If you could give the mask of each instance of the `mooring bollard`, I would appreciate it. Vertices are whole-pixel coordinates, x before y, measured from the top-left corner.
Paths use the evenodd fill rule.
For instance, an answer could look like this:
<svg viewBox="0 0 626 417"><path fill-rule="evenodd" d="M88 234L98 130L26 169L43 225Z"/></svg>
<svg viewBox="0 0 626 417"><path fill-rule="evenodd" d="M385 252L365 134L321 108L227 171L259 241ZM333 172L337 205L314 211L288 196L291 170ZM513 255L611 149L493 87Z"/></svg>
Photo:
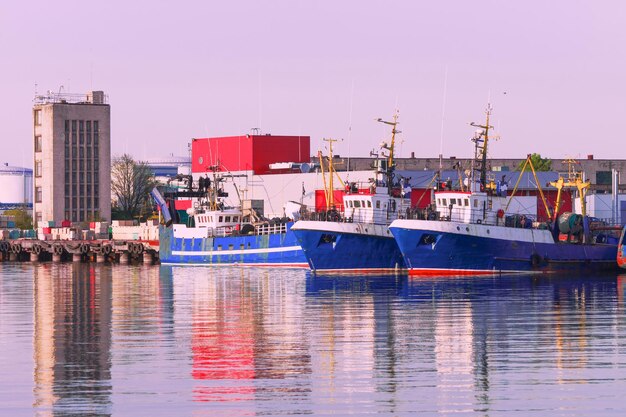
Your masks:
<svg viewBox="0 0 626 417"><path fill-rule="evenodd" d="M61 255L59 254L53 253L52 257L52 261L55 262L61 262Z"/></svg>
<svg viewBox="0 0 626 417"><path fill-rule="evenodd" d="M33 262L37 262L39 259L39 255L35 253L32 253L31 251L30 256L30 261Z"/></svg>
<svg viewBox="0 0 626 417"><path fill-rule="evenodd" d="M96 254L96 262L99 263L104 263L106 262L106 258L104 254Z"/></svg>
<svg viewBox="0 0 626 417"><path fill-rule="evenodd" d="M82 260L82 254L78 253L79 254L75 253L72 256L72 261L75 262L81 262Z"/></svg>

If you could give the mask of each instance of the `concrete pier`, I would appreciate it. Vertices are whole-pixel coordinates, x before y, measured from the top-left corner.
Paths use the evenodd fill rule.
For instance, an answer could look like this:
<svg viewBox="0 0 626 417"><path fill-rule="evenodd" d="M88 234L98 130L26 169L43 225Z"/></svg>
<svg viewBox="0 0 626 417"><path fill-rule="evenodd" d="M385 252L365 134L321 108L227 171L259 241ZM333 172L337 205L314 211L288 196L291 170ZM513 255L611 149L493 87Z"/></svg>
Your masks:
<svg viewBox="0 0 626 417"><path fill-rule="evenodd" d="M152 242L152 246L146 241L131 240L127 241L119 240L48 240L24 239L16 239L8 241L0 241L0 261L61 262L65 260L74 262L113 263L127 264L141 262L146 265L152 265L159 262L158 247Z"/></svg>

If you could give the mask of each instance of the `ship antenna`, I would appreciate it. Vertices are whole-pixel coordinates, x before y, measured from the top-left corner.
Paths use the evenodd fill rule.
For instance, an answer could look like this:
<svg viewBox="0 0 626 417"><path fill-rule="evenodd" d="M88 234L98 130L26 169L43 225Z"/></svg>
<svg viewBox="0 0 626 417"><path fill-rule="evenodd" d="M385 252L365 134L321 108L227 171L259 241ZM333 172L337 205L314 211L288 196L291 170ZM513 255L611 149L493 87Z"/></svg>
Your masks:
<svg viewBox="0 0 626 417"><path fill-rule="evenodd" d="M443 166L442 160L443 158L443 149L444 133L445 115L447 92L448 70L448 66L446 66L445 71L444 82L443 95L441 117L440 145L439 163L439 167L438 176L440 181L441 173Z"/></svg>

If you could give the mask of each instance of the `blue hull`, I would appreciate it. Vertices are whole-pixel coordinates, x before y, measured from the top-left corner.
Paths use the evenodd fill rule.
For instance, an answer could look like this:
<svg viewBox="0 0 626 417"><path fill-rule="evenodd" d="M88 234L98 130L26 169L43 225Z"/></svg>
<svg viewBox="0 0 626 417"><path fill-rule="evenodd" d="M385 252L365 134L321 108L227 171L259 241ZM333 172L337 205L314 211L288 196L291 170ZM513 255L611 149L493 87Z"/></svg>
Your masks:
<svg viewBox="0 0 626 417"><path fill-rule="evenodd" d="M503 272L546 272L571 270L582 271L613 270L617 268L616 258L618 245L606 244L544 243L525 242L516 240L497 239L453 233L437 232L436 244L428 243L429 235L433 235L433 231L390 227L412 275L453 274L469 274Z"/></svg>
<svg viewBox="0 0 626 417"><path fill-rule="evenodd" d="M246 235L192 239L188 238L178 238L173 236L173 228L164 226L160 231L160 250L159 255L161 263L168 264L217 265L234 265L297 267L309 267L304 254L288 224L286 233L278 233L262 235Z"/></svg>
<svg viewBox="0 0 626 417"><path fill-rule="evenodd" d="M312 230L293 230L303 250L311 269L318 272L339 273L360 273L391 272L405 269L405 264L398 246L393 238L360 234L341 233L328 231Z"/></svg>

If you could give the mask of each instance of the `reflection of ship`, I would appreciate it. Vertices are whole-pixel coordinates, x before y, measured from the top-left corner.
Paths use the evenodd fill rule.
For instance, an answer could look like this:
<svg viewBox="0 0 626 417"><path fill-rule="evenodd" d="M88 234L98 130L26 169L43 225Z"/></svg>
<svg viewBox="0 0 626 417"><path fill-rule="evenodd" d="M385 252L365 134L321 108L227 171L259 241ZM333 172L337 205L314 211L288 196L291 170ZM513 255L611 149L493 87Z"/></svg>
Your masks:
<svg viewBox="0 0 626 417"><path fill-rule="evenodd" d="M624 243L624 242L626 235L626 227L623 229L619 240L617 252L617 262L620 267L626 269L626 247Z"/></svg>
<svg viewBox="0 0 626 417"><path fill-rule="evenodd" d="M225 198L229 195L222 189L226 176L219 176L214 172L213 178L200 178L198 191L191 190L191 179L189 179L189 191L168 195L168 203L155 188L152 194L168 222L160 231L160 261L165 264L197 264L202 265L225 264L240 264L269 265L293 267L306 267L306 262L302 251L291 231L293 221L286 216L269 220L261 218L252 207L228 207L225 203ZM187 218L185 222L180 222L180 217L175 207L177 195L192 198L193 205L184 212Z"/></svg>
<svg viewBox="0 0 626 417"><path fill-rule="evenodd" d="M550 209L544 199L544 207L549 220L544 223L534 222L530 216L516 212L509 216L508 208L517 198L498 195L497 188L486 181L486 158L490 127L489 122L490 106L487 111L487 121L484 126L474 125L480 128L475 138L477 169L473 169L469 183L469 191L446 190L434 193L438 220L395 220L390 228L400 248L411 274L488 274L502 272L514 272L611 269L615 267L617 240L612 234L611 228L587 216L583 204L582 215L567 212L558 217L559 199L554 210ZM567 180L562 179L552 184L560 190L564 186L571 185L578 188L582 203L588 182L584 182L579 175ZM475 179L476 170L481 176Z"/></svg>
<svg viewBox="0 0 626 417"><path fill-rule="evenodd" d="M410 199L404 198L405 178L395 178L394 150L397 121L397 113L392 123L378 120L392 126L392 134L390 144L382 143L381 150L388 153L376 161L374 177L370 179L370 183L360 186L355 183L346 184L346 193L338 211L334 201L332 140L330 144L329 166L330 186L326 193L326 207L323 213L311 213L306 219L298 221L294 226L293 230L303 250L311 269L317 272L332 273L350 272L355 273L381 273L390 271L395 272L404 268L404 262L397 245L388 229L389 224L410 209Z"/></svg>

